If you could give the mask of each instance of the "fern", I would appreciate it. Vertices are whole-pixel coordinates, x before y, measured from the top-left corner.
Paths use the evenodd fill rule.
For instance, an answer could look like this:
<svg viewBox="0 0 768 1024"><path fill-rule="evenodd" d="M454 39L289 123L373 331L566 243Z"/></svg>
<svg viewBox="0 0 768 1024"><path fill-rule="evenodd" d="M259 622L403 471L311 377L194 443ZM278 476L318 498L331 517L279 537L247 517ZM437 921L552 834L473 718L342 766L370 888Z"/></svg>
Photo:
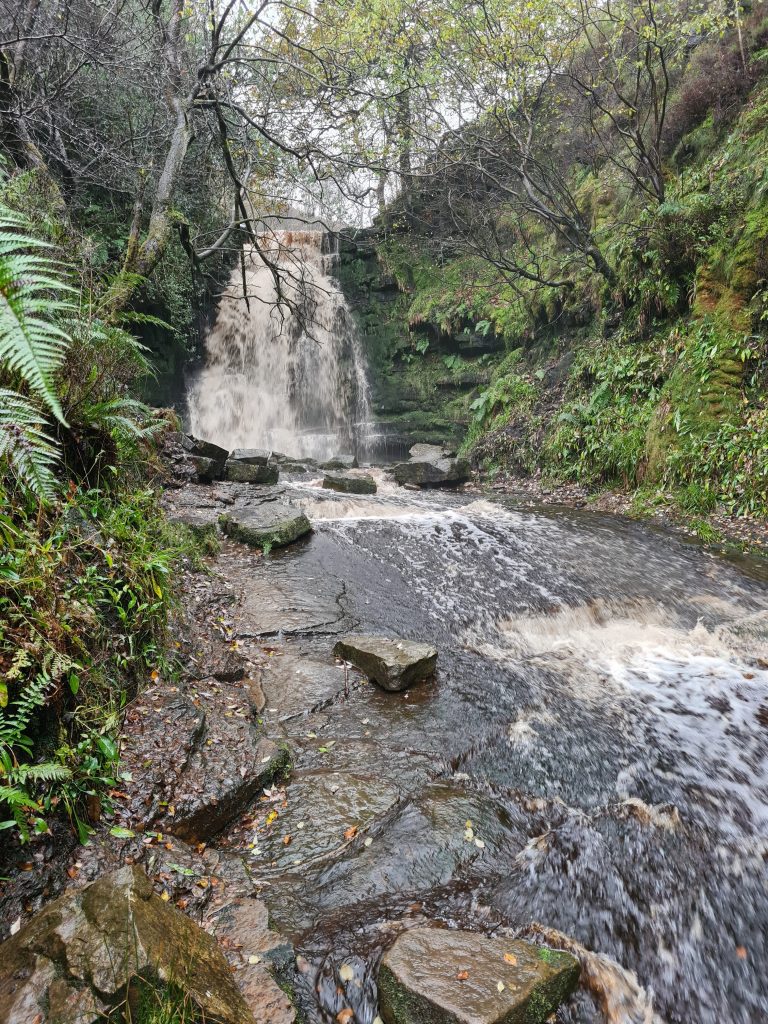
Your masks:
<svg viewBox="0 0 768 1024"><path fill-rule="evenodd" d="M70 312L75 308L69 297L75 291L62 280L52 261L40 254L52 247L22 232L28 226L24 218L4 207L0 207L0 364L4 363L8 370L19 375L52 413L63 423L64 418L53 380L55 372L61 365L70 339L54 318Z"/></svg>
<svg viewBox="0 0 768 1024"><path fill-rule="evenodd" d="M27 683L11 707L0 709L0 755L3 747L8 749L19 748L31 754L31 742L26 735L26 729L36 709L45 703L47 692L52 684L51 676L43 671L36 678Z"/></svg>
<svg viewBox="0 0 768 1024"><path fill-rule="evenodd" d="M27 223L22 216L0 205L0 375L22 380L33 397L0 387L0 464L7 464L16 480L41 500L51 501L55 493L54 469L60 457L59 450L46 432L46 413L52 413L61 423L65 422L53 377L61 365L70 339L57 321L75 308L68 295L74 291L62 279L51 260L41 254L51 247L26 233Z"/></svg>
<svg viewBox="0 0 768 1024"><path fill-rule="evenodd" d="M0 460L5 460L19 483L27 487L38 497L51 501L55 493L55 478L53 469L60 457L59 449L45 432L46 420L29 400L15 392L0 388Z"/></svg>

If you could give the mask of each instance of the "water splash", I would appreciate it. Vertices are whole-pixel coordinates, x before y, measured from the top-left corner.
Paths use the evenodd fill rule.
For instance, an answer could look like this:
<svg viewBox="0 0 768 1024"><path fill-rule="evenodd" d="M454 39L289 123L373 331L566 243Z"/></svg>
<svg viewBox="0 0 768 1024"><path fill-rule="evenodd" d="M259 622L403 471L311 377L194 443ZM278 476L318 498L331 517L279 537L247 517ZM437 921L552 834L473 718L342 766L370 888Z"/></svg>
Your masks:
<svg viewBox="0 0 768 1024"><path fill-rule="evenodd" d="M285 452L293 456L323 459L356 449L370 412L364 359L352 314L329 270L333 254L326 251L328 236L320 231L277 231L271 254L283 271L283 290L294 310L277 307L278 294L272 271L253 248L245 252L247 303L243 294L243 277L239 267L233 273L206 344L206 365L193 384L189 397L190 431L228 448L261 447Z"/></svg>

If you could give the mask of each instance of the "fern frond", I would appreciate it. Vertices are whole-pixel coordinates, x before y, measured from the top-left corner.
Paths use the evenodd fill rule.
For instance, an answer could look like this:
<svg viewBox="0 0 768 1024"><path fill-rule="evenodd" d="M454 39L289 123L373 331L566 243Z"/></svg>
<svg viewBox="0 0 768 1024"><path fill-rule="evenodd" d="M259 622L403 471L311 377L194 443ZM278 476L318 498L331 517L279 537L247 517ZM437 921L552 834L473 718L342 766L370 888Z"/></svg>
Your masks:
<svg viewBox="0 0 768 1024"><path fill-rule="evenodd" d="M52 247L22 232L26 225L23 218L4 207L0 207L0 362L10 371L18 374L62 423L64 418L53 381L54 373L62 363L70 338L54 319L73 312L74 305L69 296L75 291L62 280L54 263L41 254Z"/></svg>
<svg viewBox="0 0 768 1024"><path fill-rule="evenodd" d="M72 770L64 765L52 761L38 764L23 764L9 773L7 781L18 786L24 786L30 783L66 781L72 777Z"/></svg>
<svg viewBox="0 0 768 1024"><path fill-rule="evenodd" d="M46 422L40 412L29 399L13 391L0 388L0 462L5 461L20 484L28 488L38 498L50 500L55 496L56 483L53 468L59 459L59 449L45 432Z"/></svg>

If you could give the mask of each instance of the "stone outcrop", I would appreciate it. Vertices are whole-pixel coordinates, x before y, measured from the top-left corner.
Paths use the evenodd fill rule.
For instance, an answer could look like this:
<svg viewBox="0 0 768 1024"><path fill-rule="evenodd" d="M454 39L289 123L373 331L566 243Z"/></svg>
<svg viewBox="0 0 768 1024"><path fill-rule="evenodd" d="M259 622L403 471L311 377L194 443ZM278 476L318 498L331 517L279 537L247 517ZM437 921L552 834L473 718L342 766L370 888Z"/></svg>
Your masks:
<svg viewBox="0 0 768 1024"><path fill-rule="evenodd" d="M423 927L405 931L383 957L378 980L380 1011L385 1024L543 1024L576 987L580 970L578 962L571 954L524 942L486 936L478 933Z"/></svg>
<svg viewBox="0 0 768 1024"><path fill-rule="evenodd" d="M323 488L343 493L358 494L374 494L377 490L376 482L373 477L367 474L353 475L348 473L326 472L323 481Z"/></svg>
<svg viewBox="0 0 768 1024"><path fill-rule="evenodd" d="M233 482L250 483L266 485L272 485L277 483L279 478L279 470L276 464L247 461L234 458L229 458L225 465L225 475L226 479Z"/></svg>
<svg viewBox="0 0 768 1024"><path fill-rule="evenodd" d="M441 446L418 444L410 449L411 457L410 461L397 464L392 471L398 484L422 487L439 486L455 486L466 482L470 477L470 467L468 461L450 454L446 454L447 450Z"/></svg>
<svg viewBox="0 0 768 1024"><path fill-rule="evenodd" d="M86 1024L107 1019L112 1008L131 998L133 984L139 978L150 984L170 982L183 991L211 1022L222 1024L255 1024L255 1019L233 979L230 968L216 941L189 918L154 894L151 882L139 867L122 867L82 889L68 892L48 906L0 948L0 1019L6 1024Z"/></svg>
<svg viewBox="0 0 768 1024"><path fill-rule="evenodd" d="M349 662L384 689L390 691L402 691L434 674L438 651L430 645L406 640L397 640L375 636L351 634L340 639L334 647L335 656Z"/></svg>
<svg viewBox="0 0 768 1024"><path fill-rule="evenodd" d="M311 531L311 525L305 514L287 505L277 502L265 502L258 506L223 515L220 520L224 533L234 539L254 547L269 548L287 545Z"/></svg>

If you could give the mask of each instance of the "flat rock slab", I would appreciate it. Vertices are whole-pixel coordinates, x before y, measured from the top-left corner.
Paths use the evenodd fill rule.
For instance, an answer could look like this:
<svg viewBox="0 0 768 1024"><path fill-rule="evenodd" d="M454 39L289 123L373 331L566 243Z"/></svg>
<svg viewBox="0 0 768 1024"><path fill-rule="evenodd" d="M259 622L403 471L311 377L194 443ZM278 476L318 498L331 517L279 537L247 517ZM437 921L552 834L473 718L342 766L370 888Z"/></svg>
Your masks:
<svg viewBox="0 0 768 1024"><path fill-rule="evenodd" d="M542 1024L576 988L580 971L578 962L571 954L524 942L486 936L478 933L418 927L402 934L382 959L378 982L381 1015L387 1024Z"/></svg>
<svg viewBox="0 0 768 1024"><path fill-rule="evenodd" d="M412 459L424 459L433 460L456 455L456 450L445 446L421 443L417 443L409 449L409 454Z"/></svg>
<svg viewBox="0 0 768 1024"><path fill-rule="evenodd" d="M395 480L401 485L412 485L421 487L440 486L453 486L466 482L470 477L470 467L468 462L464 459L450 457L417 457L408 462L395 465L393 469Z"/></svg>
<svg viewBox="0 0 768 1024"><path fill-rule="evenodd" d="M287 545L311 531L312 527L305 514L290 506L277 502L265 502L258 506L231 512L221 517L221 522L224 532L234 539L255 547L268 548Z"/></svg>
<svg viewBox="0 0 768 1024"><path fill-rule="evenodd" d="M326 472L323 481L323 488L343 493L360 494L374 494L377 490L377 486L373 477L367 474L355 475L343 473Z"/></svg>
<svg viewBox="0 0 768 1024"><path fill-rule="evenodd" d="M286 635L332 627L343 615L339 601L343 593L343 586L333 577L309 578L281 562L280 573L263 572L247 580L242 604L237 616L237 632L240 637L269 636L281 633Z"/></svg>
<svg viewBox="0 0 768 1024"><path fill-rule="evenodd" d="M272 485L277 483L279 478L279 470L277 466L229 458L225 465L225 476L227 480L234 482L250 483L266 485Z"/></svg>
<svg viewBox="0 0 768 1024"><path fill-rule="evenodd" d="M355 634L350 634L340 639L334 647L335 656L349 662L384 689L388 691L402 691L434 674L438 652L432 645L406 640L396 640L383 637Z"/></svg>
<svg viewBox="0 0 768 1024"><path fill-rule="evenodd" d="M174 981L203 1012L205 1018L227 1024L254 1024L254 1018L231 976L230 968L215 940L184 915L154 894L151 882L137 866L120 869L79 890L69 892L52 903L2 946L0 957L0 1019L5 1024L31 1024L36 1021L60 1024L89 1024L107 1019L113 1006L123 997L128 983L137 976Z"/></svg>
<svg viewBox="0 0 768 1024"><path fill-rule="evenodd" d="M343 666L322 662L311 658L285 653L278 653L263 665L261 681L266 703L279 709L281 717L311 712L329 703L344 690L345 679Z"/></svg>

